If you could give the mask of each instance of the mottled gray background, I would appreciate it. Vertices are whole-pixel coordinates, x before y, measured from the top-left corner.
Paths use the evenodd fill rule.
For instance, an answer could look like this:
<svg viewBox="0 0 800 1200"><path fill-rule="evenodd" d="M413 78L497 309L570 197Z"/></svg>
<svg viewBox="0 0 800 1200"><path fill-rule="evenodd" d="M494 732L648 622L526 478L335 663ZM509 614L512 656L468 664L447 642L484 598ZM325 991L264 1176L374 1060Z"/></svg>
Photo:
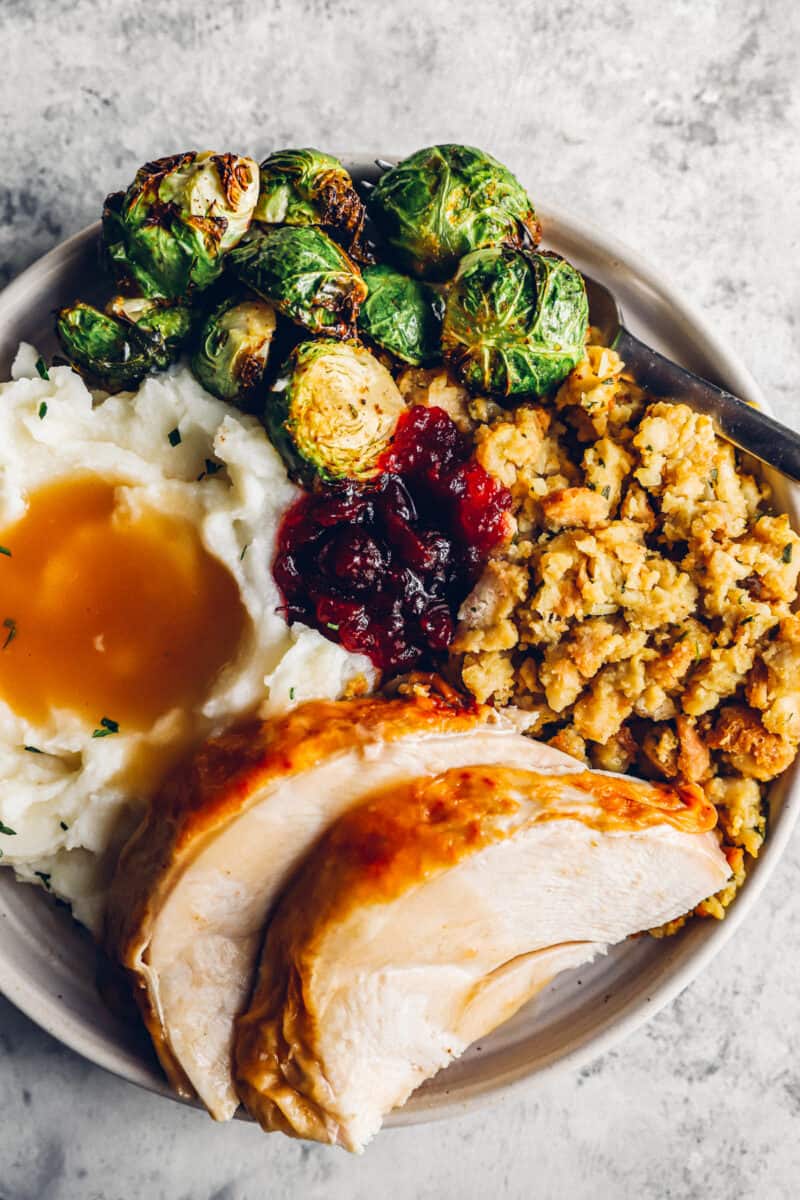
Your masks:
<svg viewBox="0 0 800 1200"><path fill-rule="evenodd" d="M660 267L702 307L719 333L735 344L785 421L798 423L798 244L800 9L795 0L668 0L425 2L158 0L0 0L0 284L97 215L105 192L126 184L141 161L185 148L237 149L257 154L280 144L315 144L335 150L405 152L439 139L481 144L519 170L535 195L551 198L616 233ZM234 1126L220 1129L198 1113L150 1097L80 1061L0 1000L0 1199L5 1200L230 1200L386 1197L662 1198L796 1197L800 1164L800 842L795 842L757 910L733 943L677 1003L589 1070L547 1079L481 1113L440 1125L384 1133L361 1160Z"/></svg>

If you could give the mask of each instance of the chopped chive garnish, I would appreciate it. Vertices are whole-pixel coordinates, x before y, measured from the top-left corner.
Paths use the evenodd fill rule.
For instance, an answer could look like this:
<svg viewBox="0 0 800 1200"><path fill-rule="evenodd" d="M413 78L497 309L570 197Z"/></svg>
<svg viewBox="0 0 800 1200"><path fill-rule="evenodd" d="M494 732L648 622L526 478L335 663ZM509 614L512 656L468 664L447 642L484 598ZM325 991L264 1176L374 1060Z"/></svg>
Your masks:
<svg viewBox="0 0 800 1200"><path fill-rule="evenodd" d="M49 381L50 377L44 358L40 356L37 360L35 366L37 372L42 380Z"/></svg>
<svg viewBox="0 0 800 1200"><path fill-rule="evenodd" d="M68 831L69 827L62 819L59 823L62 830L67 831Z"/></svg>
<svg viewBox="0 0 800 1200"><path fill-rule="evenodd" d="M793 547L791 543L789 543L783 548L782 557L782 561L785 563L790 563L792 560L792 555Z"/></svg>
<svg viewBox="0 0 800 1200"><path fill-rule="evenodd" d="M42 750L34 746L30 745L24 745L23 749L27 752L37 754L43 754Z"/></svg>
<svg viewBox="0 0 800 1200"><path fill-rule="evenodd" d="M99 738L108 736L119 732L119 723L106 717L103 717L100 722L100 727L94 730L92 734L92 738Z"/></svg>
<svg viewBox="0 0 800 1200"><path fill-rule="evenodd" d="M0 545L0 554L10 557L13 555L10 549L4 546Z"/></svg>
<svg viewBox="0 0 800 1200"><path fill-rule="evenodd" d="M338 624L327 622L326 627L333 631L339 631L340 625Z"/></svg>
<svg viewBox="0 0 800 1200"><path fill-rule="evenodd" d="M296 688L292 687L289 690L289 697L291 701L293 701L295 697L295 689Z"/></svg>
<svg viewBox="0 0 800 1200"><path fill-rule="evenodd" d="M38 412L38 416L41 421L45 416L48 410L48 406L46 402L42 401L39 407Z"/></svg>
<svg viewBox="0 0 800 1200"><path fill-rule="evenodd" d="M169 432L168 437L171 446L175 447L181 443L181 435L179 430L177 427Z"/></svg>
<svg viewBox="0 0 800 1200"><path fill-rule="evenodd" d="M244 544L244 546L240 554L240 561L244 560L245 555L249 549L250 543Z"/></svg>
<svg viewBox="0 0 800 1200"><path fill-rule="evenodd" d="M16 831L10 827L6 825L0 820L0 834L8 836L16 836Z"/></svg>
<svg viewBox="0 0 800 1200"><path fill-rule="evenodd" d="M204 470L197 478L197 481L200 481L206 477L215 475L218 472L223 469L223 464L214 462L213 460L205 459Z"/></svg>
<svg viewBox="0 0 800 1200"><path fill-rule="evenodd" d="M610 490L610 485L607 485L602 488L601 493L602 497L606 499L610 499L611 488Z"/></svg>
<svg viewBox="0 0 800 1200"><path fill-rule="evenodd" d="M12 618L6 618L3 622L3 627L9 630L1 648L4 650L9 646L16 636L17 632L16 621Z"/></svg>
<svg viewBox="0 0 800 1200"><path fill-rule="evenodd" d="M35 871L34 874L42 880L42 882L47 890L50 890L50 881L51 877L50 873L43 872L39 871Z"/></svg>

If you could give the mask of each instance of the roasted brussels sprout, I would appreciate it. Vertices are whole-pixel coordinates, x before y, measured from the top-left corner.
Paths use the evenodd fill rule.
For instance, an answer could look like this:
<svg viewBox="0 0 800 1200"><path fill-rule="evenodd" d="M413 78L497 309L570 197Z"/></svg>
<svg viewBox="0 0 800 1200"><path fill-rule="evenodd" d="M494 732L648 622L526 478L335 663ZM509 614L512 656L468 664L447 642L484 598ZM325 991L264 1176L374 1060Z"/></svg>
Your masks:
<svg viewBox="0 0 800 1200"><path fill-rule="evenodd" d="M473 147L447 144L420 150L384 173L369 199L369 211L401 266L420 277L444 280L453 274L459 259L475 249L503 244L533 247L539 240L540 230L530 198L511 172L493 157Z"/></svg>
<svg viewBox="0 0 800 1200"><path fill-rule="evenodd" d="M223 300L207 317L200 332L196 348L191 358L192 371L203 386L214 395L226 400L236 400L249 407L254 391L262 380L276 324L275 312L272 306L262 299L235 293Z"/></svg>
<svg viewBox="0 0 800 1200"><path fill-rule="evenodd" d="M255 232L231 254L230 260L234 270L242 282L276 307L282 313L312 332L343 338L350 334L367 289L357 267L343 250L321 230L314 227L279 226Z"/></svg>
<svg viewBox="0 0 800 1200"><path fill-rule="evenodd" d="M190 329L191 319L188 309L180 306L168 307L149 301L134 301L117 298L109 303L109 311L103 312L89 304L79 301L58 311L56 324L57 334L67 357L94 383L111 392L134 387L151 371L163 370L173 362Z"/></svg>
<svg viewBox="0 0 800 1200"><path fill-rule="evenodd" d="M362 275L369 292L359 311L358 327L370 340L403 362L418 366L430 365L441 360L440 336L444 301L433 288L384 264L365 267Z"/></svg>
<svg viewBox="0 0 800 1200"><path fill-rule="evenodd" d="M135 283L146 296L176 299L209 286L222 272L224 255L237 244L249 227L259 191L258 166L252 159L226 154L188 152L147 163L138 172L128 191L107 196L103 214L103 239L112 268L119 280Z"/></svg>
<svg viewBox="0 0 800 1200"><path fill-rule="evenodd" d="M290 355L268 397L265 418L269 434L293 477L307 483L317 476L325 480L344 478L367 480L379 473L379 459L390 443L399 417L406 407L390 373L367 349L355 343L323 339L301 343Z"/></svg>
<svg viewBox="0 0 800 1200"><path fill-rule="evenodd" d="M447 297L442 336L445 359L472 391L501 397L544 393L562 380L583 356L588 319L588 306L584 282L579 272L561 257L547 253L529 254L509 248L477 250L463 259Z"/></svg>
<svg viewBox="0 0 800 1200"><path fill-rule="evenodd" d="M341 234L348 243L358 235L364 220L364 207L350 176L338 159L312 148L282 150L275 152L262 162L260 169L260 193L253 219L266 224L318 225Z"/></svg>

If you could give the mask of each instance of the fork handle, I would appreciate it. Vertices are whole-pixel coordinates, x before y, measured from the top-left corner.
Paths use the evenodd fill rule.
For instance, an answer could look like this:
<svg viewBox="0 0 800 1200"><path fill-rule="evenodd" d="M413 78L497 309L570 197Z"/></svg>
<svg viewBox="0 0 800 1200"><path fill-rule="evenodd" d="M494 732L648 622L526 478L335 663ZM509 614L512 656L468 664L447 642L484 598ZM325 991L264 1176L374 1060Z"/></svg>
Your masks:
<svg viewBox="0 0 800 1200"><path fill-rule="evenodd" d="M695 410L711 417L718 433L736 446L796 482L800 482L800 435L732 394L719 388L653 350L622 325L612 345L644 389L661 398L686 403Z"/></svg>

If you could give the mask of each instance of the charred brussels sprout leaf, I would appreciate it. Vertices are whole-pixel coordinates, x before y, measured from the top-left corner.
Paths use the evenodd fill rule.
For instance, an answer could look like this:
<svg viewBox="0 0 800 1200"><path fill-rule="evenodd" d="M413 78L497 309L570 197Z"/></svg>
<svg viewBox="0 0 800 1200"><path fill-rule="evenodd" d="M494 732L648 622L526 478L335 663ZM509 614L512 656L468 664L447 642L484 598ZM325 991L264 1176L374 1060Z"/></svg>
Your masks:
<svg viewBox="0 0 800 1200"><path fill-rule="evenodd" d="M117 299L110 301L107 313L80 301L58 312L56 327L59 339L66 355L92 382L111 392L134 387L150 372L165 369L173 362L190 329L191 320L189 310L180 306L170 307L151 301Z"/></svg>
<svg viewBox="0 0 800 1200"><path fill-rule="evenodd" d="M440 337L444 302L432 287L401 273L386 265L381 264L364 268L363 276L369 292L360 309L358 320L359 330L374 343L404 362L418 366L431 365L441 359Z"/></svg>
<svg viewBox="0 0 800 1200"><path fill-rule="evenodd" d="M530 198L511 172L493 157L473 147L447 144L420 150L384 173L369 199L369 212L401 265L419 277L442 279L451 276L460 258L475 249L503 244L534 246L539 240L540 230Z"/></svg>
<svg viewBox="0 0 800 1200"><path fill-rule="evenodd" d="M343 477L364 481L379 473L379 459L390 443L399 417L406 407L390 373L367 349L354 343L326 339L302 343L291 353L268 397L265 419L270 437L284 459L292 477L308 483L316 476L326 481Z"/></svg>
<svg viewBox="0 0 800 1200"><path fill-rule="evenodd" d="M201 329L197 346L191 358L192 371L203 386L214 395L226 400L234 400L249 407L250 399L263 377L276 324L274 308L264 300L238 294L227 298L209 314Z"/></svg>
<svg viewBox="0 0 800 1200"><path fill-rule="evenodd" d="M313 225L321 226L344 235L344 240L350 243L358 234L364 221L364 207L354 187L352 179L339 160L312 148L279 150L265 159L260 168L260 193L254 216L255 220L266 224Z"/></svg>
<svg viewBox="0 0 800 1200"><path fill-rule="evenodd" d="M508 248L478 250L463 259L447 298L442 337L445 358L471 390L501 397L544 393L562 380L583 356L588 319L588 306L583 278L567 261L553 254L529 254Z"/></svg>
<svg viewBox="0 0 800 1200"><path fill-rule="evenodd" d="M276 307L283 314L313 332L344 338L350 334L367 289L357 267L343 250L319 228L286 225L256 232L230 255L234 270L242 282Z"/></svg>
<svg viewBox="0 0 800 1200"><path fill-rule="evenodd" d="M120 281L134 282L147 297L180 298L213 282L222 271L224 255L237 244L249 227L258 195L258 167L252 159L226 154L188 152L147 163L138 172L128 191L107 196L103 214L103 238L112 268Z"/></svg>
<svg viewBox="0 0 800 1200"><path fill-rule="evenodd" d="M137 326L141 330L152 333L163 340L166 348L172 358L176 357L191 332L192 318L190 309L185 306L147 298L116 296L109 301L106 307L106 314Z"/></svg>

